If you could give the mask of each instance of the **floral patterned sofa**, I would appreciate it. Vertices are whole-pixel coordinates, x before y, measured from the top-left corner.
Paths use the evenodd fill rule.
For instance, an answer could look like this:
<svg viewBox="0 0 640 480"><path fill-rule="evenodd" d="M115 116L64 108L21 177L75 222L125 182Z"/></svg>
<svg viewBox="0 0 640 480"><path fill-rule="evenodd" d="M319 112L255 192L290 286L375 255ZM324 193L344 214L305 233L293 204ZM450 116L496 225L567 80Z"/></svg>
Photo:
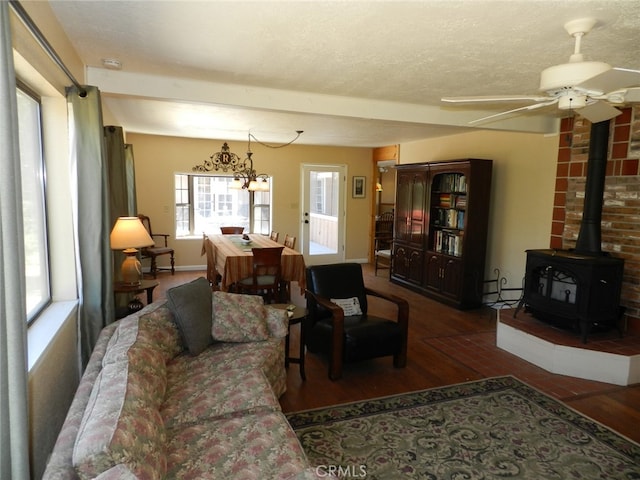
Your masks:
<svg viewBox="0 0 640 480"><path fill-rule="evenodd" d="M278 398L286 389L283 342L287 332L286 312L263 306L261 297L211 291L205 278L168 290L167 301L157 302L104 328L84 373L44 475L45 479L225 479L295 479L318 478L315 468L311 467L294 433L280 409Z"/></svg>

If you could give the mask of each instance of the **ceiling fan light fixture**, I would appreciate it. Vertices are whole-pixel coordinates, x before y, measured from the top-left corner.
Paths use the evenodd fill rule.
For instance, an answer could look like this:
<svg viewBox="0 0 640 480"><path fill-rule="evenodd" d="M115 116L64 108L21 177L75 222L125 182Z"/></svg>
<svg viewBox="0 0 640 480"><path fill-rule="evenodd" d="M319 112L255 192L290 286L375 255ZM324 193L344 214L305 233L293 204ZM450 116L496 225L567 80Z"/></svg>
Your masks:
<svg viewBox="0 0 640 480"><path fill-rule="evenodd" d="M587 96L585 95L575 94L575 91L570 93L559 97L558 104L558 108L561 110L574 110L585 107L587 104Z"/></svg>

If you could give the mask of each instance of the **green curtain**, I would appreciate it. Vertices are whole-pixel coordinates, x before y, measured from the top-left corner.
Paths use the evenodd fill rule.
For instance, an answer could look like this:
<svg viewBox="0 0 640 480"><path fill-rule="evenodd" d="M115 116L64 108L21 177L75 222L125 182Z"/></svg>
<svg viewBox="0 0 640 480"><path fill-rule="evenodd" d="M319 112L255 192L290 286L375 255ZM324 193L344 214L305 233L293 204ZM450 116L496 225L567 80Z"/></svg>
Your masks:
<svg viewBox="0 0 640 480"><path fill-rule="evenodd" d="M0 479L29 480L29 460L27 374L27 324L26 320L23 228L21 183L16 88L8 3L0 1L0 216L2 220L0 224Z"/></svg>
<svg viewBox="0 0 640 480"><path fill-rule="evenodd" d="M108 176L109 210L109 224L111 228L115 225L117 218L123 216L130 216L127 197L128 186L127 179L128 174L125 149L123 128L114 126L105 126L104 130ZM120 268L126 256L120 251L112 251L113 255L113 278L120 281ZM119 296L118 300L122 300L123 296ZM117 308L122 305L116 305Z"/></svg>
<svg viewBox="0 0 640 480"><path fill-rule="evenodd" d="M126 180L127 188L126 186L127 204L127 215L132 216L137 216L137 202L135 184L135 170L133 149L133 145L129 144L125 144L125 154L126 176Z"/></svg>
<svg viewBox="0 0 640 480"><path fill-rule="evenodd" d="M76 87L67 87L67 98L70 133L71 165L77 179L77 186L74 199L74 223L77 254L77 271L79 290L79 331L81 360L84 368L87 363L102 327L115 320L113 292L112 256L109 241L111 222L109 194L108 168L102 117L100 93L96 87L86 86L81 93Z"/></svg>

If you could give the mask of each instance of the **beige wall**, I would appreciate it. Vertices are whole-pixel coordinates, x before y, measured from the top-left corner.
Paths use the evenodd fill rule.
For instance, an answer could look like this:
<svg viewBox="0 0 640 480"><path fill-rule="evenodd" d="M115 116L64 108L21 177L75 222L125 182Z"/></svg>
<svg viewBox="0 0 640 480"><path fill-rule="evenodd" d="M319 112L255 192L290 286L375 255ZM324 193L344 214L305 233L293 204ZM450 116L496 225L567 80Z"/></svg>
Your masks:
<svg viewBox="0 0 640 480"><path fill-rule="evenodd" d="M346 148L293 145L280 149L270 149L254 143L252 147L255 170L272 175L273 213L273 229L279 231L283 239L285 232L298 237L302 216L300 209L300 174L302 164L338 164L347 166L347 210L346 214L347 234L345 256L346 260L366 260L368 252L368 235L358 232L368 232L371 220L370 199L372 182L371 173L371 148ZM127 133L127 142L133 145L135 161L138 211L151 216L154 232L175 234L173 183L174 173L191 173L193 166L200 164L221 147L223 140L208 140ZM176 251L176 267L187 269L199 266L204 268L205 260L200 254L201 239L176 239L174 235L170 242ZM353 175L367 176L367 199L351 199L351 179ZM244 157L247 146L245 142L228 142L232 152Z"/></svg>
<svg viewBox="0 0 640 480"><path fill-rule="evenodd" d="M507 281L509 287L520 287L525 273L526 249L549 247L552 220L558 145L558 136L549 136L488 131L469 133L403 144L400 150L400 163L412 163L460 158L487 158L493 160L492 196L491 201L487 258L485 279L494 277L493 270L498 268Z"/></svg>
<svg viewBox="0 0 640 480"><path fill-rule="evenodd" d="M524 273L526 248L548 248L554 195L558 136L481 131L402 144L400 163L411 163L471 157L494 159L486 278L490 278L494 269L498 268L510 287L520 287ZM347 165L347 230L346 259L360 261L368 258L368 237L360 233L369 231L371 218L370 188L376 180L371 178L371 149L295 145L275 150L253 144L254 165L259 172L273 174L273 225L279 232L299 235L300 209L300 165L304 163L321 164L331 163ZM139 212L151 215L155 232L174 232L173 173L187 172L220 148L222 141L155 136L129 133L126 140L134 145L138 206ZM204 261L200 254L200 239L171 239L176 251L177 266L183 268L202 266ZM352 199L350 190L352 175L367 176L367 199ZM228 142L233 152L243 155L246 149L245 142Z"/></svg>

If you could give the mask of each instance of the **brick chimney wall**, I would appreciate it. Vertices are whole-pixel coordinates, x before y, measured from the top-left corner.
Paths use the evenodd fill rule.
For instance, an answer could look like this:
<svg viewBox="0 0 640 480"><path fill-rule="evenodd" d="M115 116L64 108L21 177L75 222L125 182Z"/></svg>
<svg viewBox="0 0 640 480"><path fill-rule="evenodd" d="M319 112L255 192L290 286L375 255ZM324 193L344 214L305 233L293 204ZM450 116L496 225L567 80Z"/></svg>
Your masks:
<svg viewBox="0 0 640 480"><path fill-rule="evenodd" d="M625 261L621 303L626 309L627 332L640 334L640 106L623 109L623 114L613 119L610 133L602 219L602 250ZM561 123L552 229L550 247L558 249L570 249L575 247L579 231L583 208L591 123L581 117L563 119Z"/></svg>

